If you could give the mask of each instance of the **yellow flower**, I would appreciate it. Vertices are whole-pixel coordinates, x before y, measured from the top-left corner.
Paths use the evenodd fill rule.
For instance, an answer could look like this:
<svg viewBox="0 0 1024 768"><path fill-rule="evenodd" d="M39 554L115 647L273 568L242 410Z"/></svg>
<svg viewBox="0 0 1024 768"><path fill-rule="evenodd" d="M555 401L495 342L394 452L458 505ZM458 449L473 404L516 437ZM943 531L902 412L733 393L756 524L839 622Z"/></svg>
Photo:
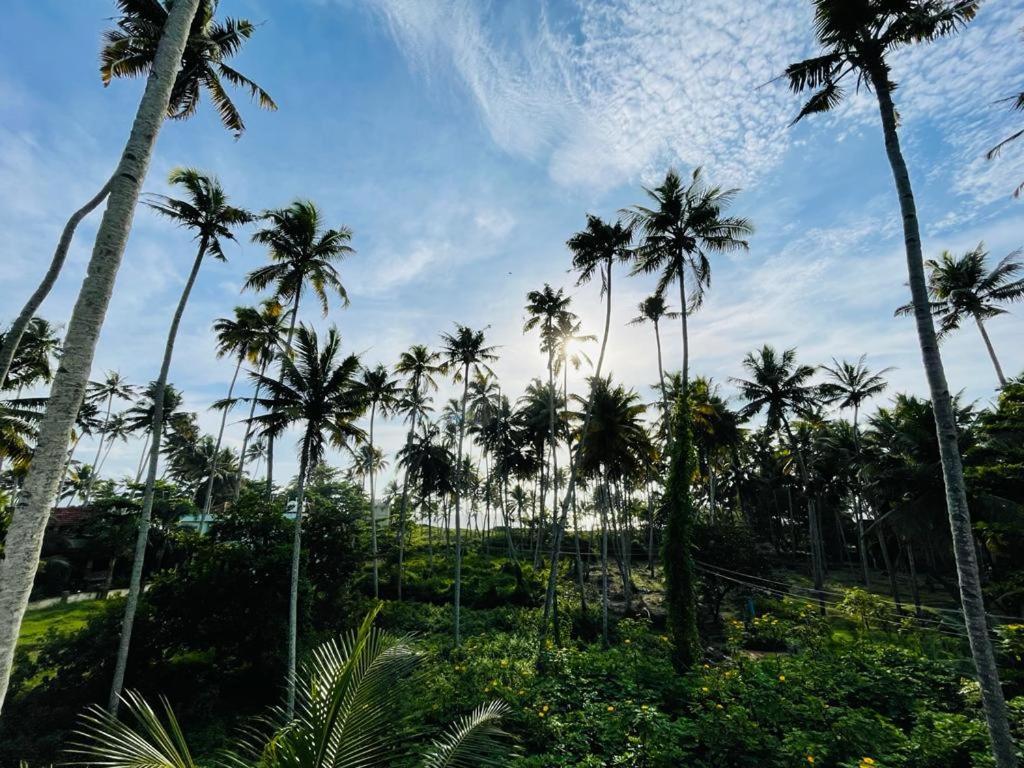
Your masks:
<svg viewBox="0 0 1024 768"><path fill-rule="evenodd" d="M668 642L669 638L665 635L661 635L660 638L662 641L667 642Z"/></svg>
<svg viewBox="0 0 1024 768"><path fill-rule="evenodd" d="M538 717L541 718L545 717L545 712L543 711L539 711L538 713Z"/></svg>
<svg viewBox="0 0 1024 768"><path fill-rule="evenodd" d="M549 705L547 705L545 704L542 708L543 711L546 712L550 709Z"/></svg>
<svg viewBox="0 0 1024 768"><path fill-rule="evenodd" d="M647 711L648 709L648 705L644 704L645 705L641 705L641 710L643 711Z"/></svg>
<svg viewBox="0 0 1024 768"><path fill-rule="evenodd" d="M710 665L705 663L704 665L703 663L703 669L710 669Z"/></svg>
<svg viewBox="0 0 1024 768"><path fill-rule="evenodd" d="M498 681L496 680L492 680L491 682L491 686L496 687L497 687L498 683Z"/></svg>
<svg viewBox="0 0 1024 768"><path fill-rule="evenodd" d="M709 688L707 687L702 687L701 690L704 693L709 693Z"/></svg>
<svg viewBox="0 0 1024 768"><path fill-rule="evenodd" d="M610 705L607 707L607 711L610 712L614 712L615 708L614 706Z"/></svg>
<svg viewBox="0 0 1024 768"><path fill-rule="evenodd" d="M785 675L779 675L778 680L781 682L785 682L786 678L785 679Z"/></svg>
<svg viewBox="0 0 1024 768"><path fill-rule="evenodd" d="M874 766L876 761L873 758L869 757L862 757L861 762L862 766Z"/></svg>
<svg viewBox="0 0 1024 768"><path fill-rule="evenodd" d="M489 686L484 688L484 692L487 693L491 690Z"/></svg>
<svg viewBox="0 0 1024 768"><path fill-rule="evenodd" d="M723 705L719 703L717 704L716 705L716 709L721 710L723 709Z"/></svg>
<svg viewBox="0 0 1024 768"><path fill-rule="evenodd" d="M806 759L809 764L813 764L815 763L815 759L813 755L808 755Z"/></svg>
<svg viewBox="0 0 1024 768"><path fill-rule="evenodd" d="M508 667L509 663L508 660L503 659L501 662L501 666L504 667Z"/></svg>
<svg viewBox="0 0 1024 768"><path fill-rule="evenodd" d="M631 644L631 639L627 638L624 641L625 644Z"/></svg>
<svg viewBox="0 0 1024 768"><path fill-rule="evenodd" d="M525 690L521 689L517 691L518 695L523 695L525 694Z"/></svg>

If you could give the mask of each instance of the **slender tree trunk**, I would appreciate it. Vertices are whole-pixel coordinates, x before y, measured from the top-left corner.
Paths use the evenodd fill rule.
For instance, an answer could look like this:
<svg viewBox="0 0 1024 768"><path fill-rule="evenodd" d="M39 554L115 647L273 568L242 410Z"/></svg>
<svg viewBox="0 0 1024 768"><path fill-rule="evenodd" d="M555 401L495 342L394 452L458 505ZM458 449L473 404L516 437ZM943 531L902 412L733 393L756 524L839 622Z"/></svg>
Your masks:
<svg viewBox="0 0 1024 768"><path fill-rule="evenodd" d="M823 589L823 579L822 552L820 544L820 529L812 494L809 474L802 450L796 440L787 419L784 415L782 420L786 433L797 459L806 498L807 505L812 572L816 596L818 600L820 614L825 616L826 610Z"/></svg>
<svg viewBox="0 0 1024 768"><path fill-rule="evenodd" d="M661 389L664 426L666 441L670 442L672 438L671 410L669 405L667 389L665 383L662 353L659 324L656 318L653 322L656 340L657 359L660 389Z"/></svg>
<svg viewBox="0 0 1024 768"><path fill-rule="evenodd" d="M469 371L470 364L466 363L463 372L464 384L460 407L460 415L457 460L458 469L456 479L458 486L455 493L455 508L454 512L455 532L455 567L454 590L454 644L457 649L461 643L461 626L460 622L462 559L461 521L461 499L463 487L462 477L466 403L468 395Z"/></svg>
<svg viewBox="0 0 1024 768"><path fill-rule="evenodd" d="M92 489L96 479L101 453L104 443L106 430L109 426L112 406L113 393L109 393L105 413L103 429L100 433L100 437L92 466L93 471L86 488L83 498L83 503L87 505L91 497Z"/></svg>
<svg viewBox="0 0 1024 768"><path fill-rule="evenodd" d="M857 521L858 547L863 581L865 588L870 588L870 582L865 535L863 524L862 493L862 459L860 451L859 432L859 406L855 404L854 409L853 430L856 458L856 471L857 486L854 493L855 513Z"/></svg>
<svg viewBox="0 0 1024 768"><path fill-rule="evenodd" d="M5 557L0 566L0 708L6 696L17 638L37 567L43 535L56 491L75 419L82 402L100 332L126 244L141 186L148 170L156 138L167 111L171 91L188 34L199 0L182 0L172 6L163 29L152 68L127 143L110 187L108 203L100 224L88 271L70 320L64 342L64 353L52 385L45 416L41 422L32 463L6 537Z"/></svg>
<svg viewBox="0 0 1024 768"><path fill-rule="evenodd" d="M374 457L374 426L376 406L376 400L371 404L369 435L370 457L369 477L370 499L371 533L371 547L373 564L372 568L373 580L374 598L379 600L379 573L378 558L377 525L375 505L375 484Z"/></svg>
<svg viewBox="0 0 1024 768"><path fill-rule="evenodd" d="M298 600L301 553L301 534L306 477L308 472L310 436L307 432L303 442L296 496L296 514L293 535L293 543L290 576L288 635L287 704L287 715L289 720L294 716L296 692Z"/></svg>
<svg viewBox="0 0 1024 768"><path fill-rule="evenodd" d="M1014 768L1017 763L1006 707L991 642L974 546L970 514L967 502L955 417L930 310L916 207L910 179L899 142L896 113L892 100L887 73L877 68L870 73L878 101L886 149L899 199L904 228L908 273L921 352L933 406L963 611L979 683L994 756L998 768Z"/></svg>
<svg viewBox="0 0 1024 768"><path fill-rule="evenodd" d="M912 540L908 538L905 543L909 573L911 585L912 598L915 606L915 614L917 618L922 618L923 614L918 581L917 572Z"/></svg>
<svg viewBox="0 0 1024 768"><path fill-rule="evenodd" d="M606 472L603 472L601 514L601 533L602 603L602 640L605 647L610 646L609 635L608 607L609 599L608 536L608 513L610 506L609 490Z"/></svg>
<svg viewBox="0 0 1024 768"><path fill-rule="evenodd" d="M591 422L593 399L593 384L592 384L583 423L581 437L576 446L575 453L570 452L570 473L567 484L567 492L561 504L559 515L559 531L564 530L565 524L575 485L579 451L584 443ZM552 549L545 602L539 637L539 653L544 650L548 624L555 598L561 540L560 534ZM605 322L600 351L592 382L600 378L609 335L611 312L612 278L612 263L609 258L605 266L604 283L606 295Z"/></svg>
<svg viewBox="0 0 1024 768"><path fill-rule="evenodd" d="M1004 388L1007 382L991 341L983 322L979 316L975 315L976 323L981 334L987 350L996 372L1000 388Z"/></svg>
<svg viewBox="0 0 1024 768"><path fill-rule="evenodd" d="M154 406L148 469L142 504L128 593L108 706L110 713L116 715L122 691L134 620L140 595L144 563L152 512L164 416L164 397L176 336L185 307L198 275L208 244L205 235L201 242L191 271L176 308L168 334L161 367L154 394Z"/></svg>
<svg viewBox="0 0 1024 768"><path fill-rule="evenodd" d="M223 410L210 468L204 496L204 505L200 519L199 532L203 532L205 521L211 510L212 502L214 479L226 424L227 416L231 406L229 403ZM231 401L234 389L243 358L239 356L229 387L226 400ZM239 467L239 477L241 471Z"/></svg>
<svg viewBox="0 0 1024 768"><path fill-rule="evenodd" d="M891 558L886 540L881 526L876 526L876 535L882 555L884 564L890 584L890 589L899 614L903 615L903 607L894 564Z"/></svg>
<svg viewBox="0 0 1024 768"><path fill-rule="evenodd" d="M396 577L396 592L398 601L402 601L402 590L404 559L405 537L405 529L407 517L408 489L409 472L407 468L403 475L403 480L399 513L399 519L397 543L398 549L398 561ZM414 407L409 429L406 440L406 449L412 448L418 412ZM413 404L418 397L418 389L419 383L418 378L413 383L412 392Z"/></svg>
<svg viewBox="0 0 1024 768"><path fill-rule="evenodd" d="M62 269L76 229L81 220L99 206L109 193L114 181L113 177L102 186L100 191L83 206L72 214L63 230L49 267L42 281L30 297L6 333L0 352L0 390L5 381L24 333L39 307L48 295L56 281Z"/></svg>
<svg viewBox="0 0 1024 768"><path fill-rule="evenodd" d="M254 417L255 410L261 387L261 381L258 381L254 391L239 456L239 467L236 479L233 498L236 504L240 496L240 490L246 462L246 455L250 438L252 433L252 420ZM262 364L259 373L261 377L265 375L266 368L266 364Z"/></svg>
<svg viewBox="0 0 1024 768"><path fill-rule="evenodd" d="M273 491L273 476L275 436L268 433L267 440L266 469L266 495L268 500L272 497ZM286 349L285 353L290 356L292 353L292 345L294 333L296 327L301 294L301 288L297 288L295 294L289 328L286 343ZM281 370L283 374L283 363Z"/></svg>
<svg viewBox="0 0 1024 768"><path fill-rule="evenodd" d="M67 457L62 471L55 498L55 502L58 503L62 500L65 489L66 482L69 471L72 464L75 453L83 435L79 433L74 439L70 450L67 454Z"/></svg>
<svg viewBox="0 0 1024 768"><path fill-rule="evenodd" d="M688 316L685 286L685 265L681 249L678 254L676 267L678 275L682 337L683 359L682 373L684 390L688 387L689 379L689 350L688 327Z"/></svg>
<svg viewBox="0 0 1024 768"><path fill-rule="evenodd" d="M135 485L139 484L141 481L143 469L145 465L145 460L148 455L151 436L149 432L147 431L144 438L144 443L142 448L135 478Z"/></svg>

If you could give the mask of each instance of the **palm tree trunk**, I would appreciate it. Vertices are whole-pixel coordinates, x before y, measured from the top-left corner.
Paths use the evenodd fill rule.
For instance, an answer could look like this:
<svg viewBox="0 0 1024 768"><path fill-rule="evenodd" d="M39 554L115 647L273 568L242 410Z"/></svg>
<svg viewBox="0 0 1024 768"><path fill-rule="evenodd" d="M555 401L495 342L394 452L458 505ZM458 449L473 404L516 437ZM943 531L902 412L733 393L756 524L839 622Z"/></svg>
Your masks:
<svg viewBox="0 0 1024 768"><path fill-rule="evenodd" d="M113 394L112 391L108 396L108 401L106 407L104 422L104 431L100 431L100 437L92 466L93 470L86 488L83 499L83 504L88 504L90 499L93 485L96 479L98 466L105 437L105 428L109 426L112 406Z"/></svg>
<svg viewBox="0 0 1024 768"><path fill-rule="evenodd" d="M67 457L62 471L55 498L58 503L63 497L68 473L72 464L74 456L82 437L81 433L74 438L70 451L67 453Z"/></svg>
<svg viewBox="0 0 1024 768"><path fill-rule="evenodd" d="M379 577L377 531L377 523L375 505L375 482L374 459L374 425L376 406L376 400L371 406L369 432L370 460L369 475L370 501L371 533L371 547L373 563L372 569L373 577L374 598L379 600Z"/></svg>
<svg viewBox="0 0 1024 768"><path fill-rule="evenodd" d="M858 548L862 573L862 578L865 588L870 588L870 582L864 529L863 524L862 495L862 478L861 473L862 465L859 438L859 406L854 404L853 432L856 456L856 469L857 487L854 493L855 514L857 520Z"/></svg>
<svg viewBox="0 0 1024 768"><path fill-rule="evenodd" d="M202 534L205 521L211 510L215 472L224 434L228 412L231 404L225 406L223 411L209 473L204 499L204 505L200 519L199 532ZM243 358L240 354L230 383L227 395L227 399L230 403Z"/></svg>
<svg viewBox="0 0 1024 768"><path fill-rule="evenodd" d="M465 423L466 403L468 395L469 371L469 364L465 363L463 372L464 384L460 408L460 417L458 442L456 482L454 519L455 525L455 567L454 590L454 645L457 649L461 643L460 620L461 594L462 547L461 532L461 500L463 485L462 478L463 456L463 445L465 429Z"/></svg>
<svg viewBox="0 0 1024 768"><path fill-rule="evenodd" d="M239 466L234 489L234 500L236 504L240 496L241 483L243 479L247 448L252 432L252 420L254 416L257 401L261 387L261 381L258 381L253 395L248 418L246 422L246 429L244 434L239 456ZM264 363L260 368L259 374L261 378L265 373L267 365Z"/></svg>
<svg viewBox="0 0 1024 768"><path fill-rule="evenodd" d="M407 468L403 475L403 480L399 513L399 519L397 540L398 552L398 560L396 576L396 592L398 601L402 601L402 589L404 560L405 530L407 515L409 472ZM406 441L406 449L410 448L413 443L418 413L414 406ZM413 383L412 392L412 402L415 403L418 396L418 387L419 383L418 379Z"/></svg>
<svg viewBox="0 0 1024 768"><path fill-rule="evenodd" d="M662 397L663 415L666 439L667 441L671 441L672 437L672 431L671 418L665 382L659 324L657 320L653 321L656 340L657 358L660 388Z"/></svg>
<svg viewBox="0 0 1024 768"><path fill-rule="evenodd" d="M145 434L143 447L142 448L135 478L135 484L141 483L142 472L145 465L145 459L148 453L151 435L147 429Z"/></svg>
<svg viewBox="0 0 1024 768"><path fill-rule="evenodd" d="M539 652L543 652L548 624L554 603L557 583L558 566L561 544L561 532L564 528L575 485L578 462L578 454L585 440L591 422L593 398L593 387L591 387L591 395L588 399L581 435L574 452L570 450L570 473L567 484L567 493L562 501L559 516L559 535L552 548L545 601L539 637ZM605 321L601 346L593 380L599 379L606 351L609 334L611 314L612 279L612 263L610 258L605 265L604 284L606 295Z"/></svg>
<svg viewBox="0 0 1024 768"><path fill-rule="evenodd" d="M274 450L275 436L271 433L267 437L266 474L266 495L269 500L273 493L273 478ZM297 321L301 292L301 288L297 288L294 299L288 334L286 341L286 348L285 353L290 356L292 353L292 343Z"/></svg>
<svg viewBox="0 0 1024 768"><path fill-rule="evenodd" d="M167 111L170 93L199 0L183 0L174 4L164 25L154 62L126 145L110 187L108 204L101 221L89 266L65 335L62 361L53 381L46 411L39 429L33 460L6 537L5 557L0 566L0 708L7 692L17 638L37 567L42 539L58 485L72 429L84 395L98 339L128 237L142 183L146 177L158 133Z"/></svg>
<svg viewBox="0 0 1024 768"><path fill-rule="evenodd" d="M894 564L891 558L883 530L881 526L876 526L876 534L889 580L890 584L890 590L897 609L898 614L902 616L903 612L902 599L899 591L897 577Z"/></svg>
<svg viewBox="0 0 1024 768"><path fill-rule="evenodd" d="M878 101L886 149L899 199L904 231L908 272L919 342L933 406L955 558L965 622L982 696L982 700L994 756L998 768L1013 768L1016 764L1015 749L1009 726L1007 711L988 630L988 625L977 563L958 441L958 432L929 304L916 206L910 179L899 142L896 113L892 100L888 75L879 68L870 74Z"/></svg>
<svg viewBox="0 0 1024 768"><path fill-rule="evenodd" d="M986 329L981 318L975 314L975 319L996 372L1000 388L1004 388L1007 382L991 341Z"/></svg>
<svg viewBox="0 0 1024 768"><path fill-rule="evenodd" d="M296 694L297 636L299 578L301 555L301 532L306 476L308 472L310 437L307 433L303 441L296 495L296 513L294 527L290 579L289 603L288 639L287 700L287 714L289 721L294 714Z"/></svg>
<svg viewBox="0 0 1024 768"><path fill-rule="evenodd" d="M810 484L810 477L802 451L794 436L787 418L783 416L782 421L793 451L796 455L806 498L807 505L812 573L815 591L818 601L820 614L824 616L826 612L823 589L823 580L822 553L820 543L820 530Z"/></svg>
<svg viewBox="0 0 1024 768"><path fill-rule="evenodd" d="M685 279L685 265L681 250L677 257L676 269L678 274L682 339L683 357L682 376L684 389L688 388L689 376L689 350L688 327L688 315L686 302Z"/></svg>
<svg viewBox="0 0 1024 768"><path fill-rule="evenodd" d="M116 715L122 691L134 620L140 594L144 562L152 513L164 417L164 397L176 336L185 307L198 275L208 244L205 235L200 243L193 266L176 308L167 337L162 363L154 394L154 405L148 468L137 535L128 593L108 706L110 713Z"/></svg>
<svg viewBox="0 0 1024 768"><path fill-rule="evenodd" d="M606 471L603 475L601 510L601 547L602 587L602 640L605 647L609 647L609 628L608 613L609 591L608 542L608 510L610 505L609 490Z"/></svg>
<svg viewBox="0 0 1024 768"><path fill-rule="evenodd" d="M0 348L0 390L5 381L23 335L39 307L48 295L60 274L78 224L104 200L110 192L114 180L113 176L101 187L100 191L83 206L72 214L63 230L49 267L42 280L6 333L3 344Z"/></svg>

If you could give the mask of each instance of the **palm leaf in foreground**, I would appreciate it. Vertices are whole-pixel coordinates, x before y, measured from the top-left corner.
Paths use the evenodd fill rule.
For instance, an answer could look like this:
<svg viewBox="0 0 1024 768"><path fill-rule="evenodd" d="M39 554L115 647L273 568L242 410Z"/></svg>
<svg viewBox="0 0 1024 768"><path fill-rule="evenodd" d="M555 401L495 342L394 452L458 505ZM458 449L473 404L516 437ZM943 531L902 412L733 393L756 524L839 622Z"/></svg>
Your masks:
<svg viewBox="0 0 1024 768"><path fill-rule="evenodd" d="M434 740L424 759L423 768L469 768L473 766L498 766L507 764L511 755L515 755L515 750L509 748L510 735L498 726L499 720L511 711L504 702L494 701L480 706L470 714L452 723L440 737Z"/></svg>

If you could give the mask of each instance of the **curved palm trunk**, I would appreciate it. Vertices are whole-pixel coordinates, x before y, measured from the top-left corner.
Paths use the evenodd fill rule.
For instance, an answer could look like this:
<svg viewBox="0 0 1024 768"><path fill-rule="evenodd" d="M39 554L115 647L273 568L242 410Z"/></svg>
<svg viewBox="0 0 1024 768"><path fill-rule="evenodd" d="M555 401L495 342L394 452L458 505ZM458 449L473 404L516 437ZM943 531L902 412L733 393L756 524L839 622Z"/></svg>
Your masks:
<svg viewBox="0 0 1024 768"><path fill-rule="evenodd" d="M303 441L296 495L296 513L293 537L293 544L290 575L288 633L287 706L287 714L289 721L294 714L296 694L297 642L298 597L299 577L301 558L301 531L306 477L308 473L310 437L307 433Z"/></svg>
<svg viewBox="0 0 1024 768"><path fill-rule="evenodd" d="M87 505L91 497L92 488L97 476L100 459L105 439L105 429L100 433L100 437L92 466L93 471L86 488L83 498L83 503ZM104 422L104 428L109 427L112 405L113 393L109 393L106 408Z"/></svg>
<svg viewBox="0 0 1024 768"><path fill-rule="evenodd" d="M1007 383L1006 379L987 331L981 318L976 315L975 320L981 334L987 350L996 372L1000 388L1004 388Z"/></svg>
<svg viewBox="0 0 1024 768"><path fill-rule="evenodd" d="M375 480L374 457L374 425L376 406L376 401L371 406L369 433L370 457L369 478L371 529L371 547L373 563L372 569L373 577L374 598L379 600L379 576L377 530L377 524L375 504Z"/></svg>
<svg viewBox="0 0 1024 768"><path fill-rule="evenodd" d="M169 330L160 371L155 390L153 417L147 474L129 585L108 708L111 713L116 715L122 691L134 620L140 594L144 563L153 506L164 417L164 395L176 336L184 310L200 269L207 247L205 236L201 241L192 269L180 298Z"/></svg>
<svg viewBox="0 0 1024 768"><path fill-rule="evenodd" d="M933 407L963 612L971 650L977 674L994 757L998 768L1013 768L1017 763L1005 703L990 639L966 495L955 417L930 311L916 206L910 179L899 142L896 113L887 76L883 71L873 71L871 77L878 101L886 149L899 199L904 231L908 273L919 343Z"/></svg>
<svg viewBox="0 0 1024 768"><path fill-rule="evenodd" d="M665 382L659 324L656 318L653 322L656 340L657 357L659 381L662 397L663 415L665 428L665 432L667 441L671 441L672 437L672 431L671 418Z"/></svg>
<svg viewBox="0 0 1024 768"><path fill-rule="evenodd" d="M820 528L810 484L810 477L802 451L794 436L787 418L783 416L782 421L793 451L797 458L801 479L807 499L807 506L810 543L812 574L816 596L818 601L820 614L825 615L826 611L823 588L823 576L822 549L820 545Z"/></svg>
<svg viewBox="0 0 1024 768"><path fill-rule="evenodd" d="M157 136L167 111L171 90L199 0L183 0L174 4L165 23L152 68L129 137L110 186L108 203L99 227L89 267L73 311L64 340L64 353L50 392L47 409L40 426L33 459L6 538L5 558L0 565L0 708L6 696L17 638L37 567L43 535L60 478L74 421L82 402L100 332L131 227L139 192L147 173Z"/></svg>
<svg viewBox="0 0 1024 768"><path fill-rule="evenodd" d="M204 496L204 504L200 519L199 532L203 532L205 522L211 511L214 479L226 424L227 415L231 405L226 405L223 411L211 464ZM239 356L229 387L226 400L231 400L243 358Z"/></svg>
<svg viewBox="0 0 1024 768"><path fill-rule="evenodd" d="M454 591L454 644L457 649L461 643L460 620L461 586L462 550L461 529L461 507L462 485L461 470L463 463L463 444L465 428L465 420L466 402L468 395L468 380L469 364L464 365L464 385L460 409L460 421L458 442L457 465L460 471L456 474L458 485L455 494L454 520L455 524L455 568Z"/></svg>
<svg viewBox="0 0 1024 768"><path fill-rule="evenodd" d="M570 451L570 473L567 484L567 492L561 504L557 533L552 548L545 601L539 636L539 651L543 653L549 620L554 606L561 543L567 517L569 506L572 501L578 462ZM603 336L597 364L595 368L594 379L600 377L609 336L611 309L612 281L612 262L609 258L605 266L606 311ZM575 453L577 457L591 423L593 398L591 392L584 418L580 441L577 443Z"/></svg>
<svg viewBox="0 0 1024 768"><path fill-rule="evenodd" d="M683 385L684 390L688 387L689 379L689 350L688 327L688 315L686 302L685 279L685 265L683 259L682 250L677 257L677 266L679 287L680 309L683 355L683 365L682 369Z"/></svg>
<svg viewBox="0 0 1024 768"><path fill-rule="evenodd" d="M62 269L76 229L79 223L101 203L109 194L114 180L113 176L101 187L100 191L83 206L72 214L63 230L49 267L40 284L30 297L6 333L3 344L0 348L0 390L6 379L11 365L25 331L39 307L48 295L56 281Z"/></svg>

